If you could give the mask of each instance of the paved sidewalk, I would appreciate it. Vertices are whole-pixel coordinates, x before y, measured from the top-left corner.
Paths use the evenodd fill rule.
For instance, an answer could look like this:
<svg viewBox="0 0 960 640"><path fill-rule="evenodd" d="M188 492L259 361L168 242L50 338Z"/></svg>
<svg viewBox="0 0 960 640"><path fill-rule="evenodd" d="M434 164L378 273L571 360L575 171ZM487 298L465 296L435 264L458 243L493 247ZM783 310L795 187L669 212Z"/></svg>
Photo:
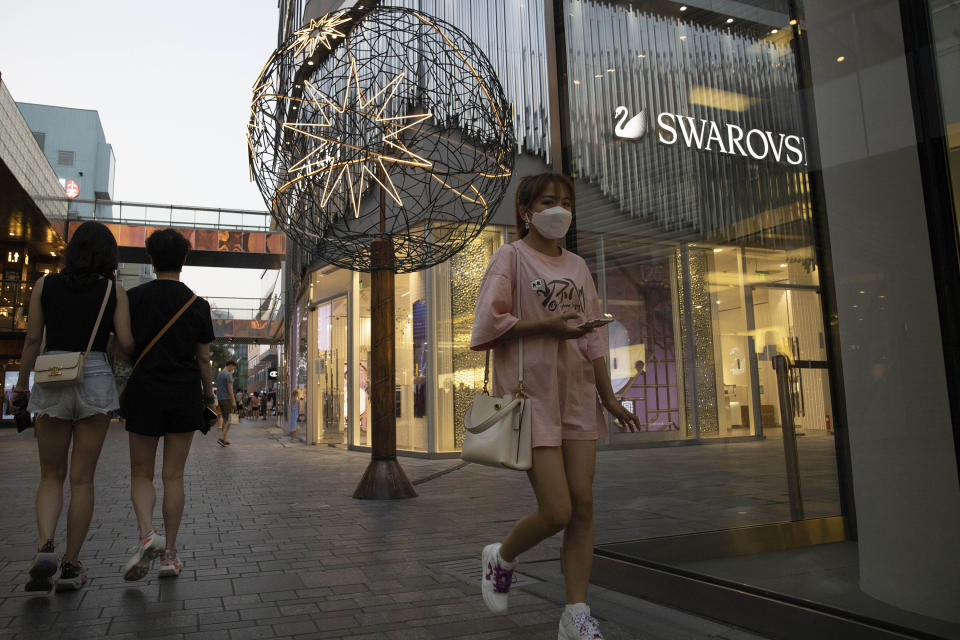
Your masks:
<svg viewBox="0 0 960 640"><path fill-rule="evenodd" d="M382 502L352 500L351 495L369 459L367 454L290 442L257 423L245 422L231 430L232 448L217 447L215 432L197 439L186 470L187 502L179 546L186 566L179 579L158 579L154 573L138 583L124 583L119 572L136 542L137 532L130 504L126 436L119 424L112 425L97 473L97 508L81 558L90 570L91 582L78 593L39 595L25 593L26 569L36 547L33 503L38 471L33 431L18 435L13 429L0 428L0 607L0 638L194 638L232 640L262 638L441 639L554 639L562 603L562 583L556 563L559 541L556 537L521 559L528 570L512 595L509 615L488 614L478 594L479 550L535 505L524 476L470 465L416 485L421 496L410 501ZM757 636L627 596L593 588L591 602L608 640L753 639ZM457 460L401 459L408 476L415 481L457 465ZM65 513L57 539L63 548ZM606 519L598 514L598 529Z"/></svg>

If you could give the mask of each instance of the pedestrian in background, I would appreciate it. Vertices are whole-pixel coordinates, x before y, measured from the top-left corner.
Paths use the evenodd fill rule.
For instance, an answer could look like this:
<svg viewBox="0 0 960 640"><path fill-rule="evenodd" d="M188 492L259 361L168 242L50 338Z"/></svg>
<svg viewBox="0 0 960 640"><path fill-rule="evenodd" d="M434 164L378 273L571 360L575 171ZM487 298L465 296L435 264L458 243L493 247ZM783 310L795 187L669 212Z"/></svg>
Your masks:
<svg viewBox="0 0 960 640"><path fill-rule="evenodd" d="M158 279L133 288L130 292L130 312L137 360L124 394L122 411L129 436L131 475L131 496L139 530L138 547L123 569L124 580L139 580L147 574L154 559L161 556L160 577L178 577L182 567L176 543L184 507L184 470L195 432L200 429L204 434L212 426L215 402L211 378L210 347L214 334L209 304L178 280L190 246L189 242L173 228L154 231L146 241L146 249ZM157 450L161 437L164 443L162 464L164 536L157 533L152 524L156 497L153 483Z"/></svg>
<svg viewBox="0 0 960 640"><path fill-rule="evenodd" d="M250 417L255 420L259 418L260 413L261 409L261 400L259 392L253 392L250 397Z"/></svg>
<svg viewBox="0 0 960 640"><path fill-rule="evenodd" d="M234 399L233 374L236 369L236 362L232 360L226 362L223 368L218 374L216 378L216 394L220 412L220 425L221 435L217 442L222 448L232 444L227 438L231 423L231 415L235 410Z"/></svg>
<svg viewBox="0 0 960 640"><path fill-rule="evenodd" d="M61 272L42 277L35 283L30 302L26 337L13 402L29 395L27 410L36 414L36 430L41 476L36 498L36 515L39 534L39 550L29 570L28 591L48 591L53 587L59 561L54 538L63 503L63 485L69 471L71 493L68 511L66 548L55 584L57 591L80 589L87 581L87 573L78 556L88 531L94 507L94 475L101 450L109 425L111 412L118 408L118 396L112 372L105 353L110 332L114 332L121 349L128 352L133 350L127 295L115 278L118 260L118 248L114 237L105 225L91 221L81 224L75 231L65 251L65 265ZM84 362L83 379L80 384L50 388L36 385L32 391L28 387L30 373L43 346L46 353L82 352L86 350L102 307L102 318Z"/></svg>
<svg viewBox="0 0 960 640"><path fill-rule="evenodd" d="M241 419L244 417L244 410L243 401L245 394L244 390L240 389L237 389L234 396L235 404L236 411Z"/></svg>
<svg viewBox="0 0 960 640"><path fill-rule="evenodd" d="M471 346L475 350L494 349L494 397L524 392L531 414L533 465L528 474L539 509L518 522L502 542L486 546L482 552L482 597L490 610L504 614L518 556L559 531L564 531L562 551L567 606L560 618L559 640L603 638L586 602L593 555L592 487L596 462L596 440L607 434L601 404L613 415L622 429L639 430L639 419L616 402L605 357L609 350L605 329L591 330L581 324L601 317L600 300L585 260L557 245L569 229L574 201L573 183L567 176L547 173L522 179L517 189L515 213L519 240L501 248L493 255L479 290ZM519 355L518 338L523 337L524 388L520 390L518 373ZM514 308L515 292L520 297L520 310Z"/></svg>

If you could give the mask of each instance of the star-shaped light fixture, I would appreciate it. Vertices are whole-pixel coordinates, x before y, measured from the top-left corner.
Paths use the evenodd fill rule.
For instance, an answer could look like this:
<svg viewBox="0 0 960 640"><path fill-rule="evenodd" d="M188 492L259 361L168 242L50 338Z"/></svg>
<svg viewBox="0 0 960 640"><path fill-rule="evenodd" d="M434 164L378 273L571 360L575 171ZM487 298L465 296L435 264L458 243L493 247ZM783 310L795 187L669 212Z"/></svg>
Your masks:
<svg viewBox="0 0 960 640"><path fill-rule="evenodd" d="M320 207L325 207L332 196L340 190L348 198L355 217L359 218L362 198L370 179L380 185L393 201L403 207L403 201L390 176L390 166L398 164L431 169L432 163L409 149L399 135L433 117L431 113L389 116L385 114L392 98L405 77L405 72L398 73L371 96L365 96L360 84L356 64L352 62L350 79L339 102L324 96L319 90L305 82L304 100L313 106L321 116L321 122L309 123L296 121L283 123L284 128L321 142L318 146L290 165L289 172L295 176L277 190L279 194L304 179L314 175L324 174ZM336 135L340 128L335 126L337 118L348 113L366 119L366 129L375 131L373 138L379 136L380 144L357 146Z"/></svg>
<svg viewBox="0 0 960 640"><path fill-rule="evenodd" d="M346 16L346 12L342 11L334 14L327 14L318 19L311 19L309 25L298 30L294 34L294 39L287 49L295 49L294 56L298 56L306 50L308 58L313 56L318 44L323 44L327 49L331 49L331 39L346 37L337 27L351 20Z"/></svg>

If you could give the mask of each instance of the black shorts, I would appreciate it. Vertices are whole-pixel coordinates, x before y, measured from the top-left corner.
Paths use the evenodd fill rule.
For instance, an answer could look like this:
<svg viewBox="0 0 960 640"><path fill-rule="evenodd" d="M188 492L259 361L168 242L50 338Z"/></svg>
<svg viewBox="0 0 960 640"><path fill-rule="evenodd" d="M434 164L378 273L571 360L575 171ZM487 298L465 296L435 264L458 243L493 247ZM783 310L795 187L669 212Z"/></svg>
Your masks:
<svg viewBox="0 0 960 640"><path fill-rule="evenodd" d="M203 429L205 425L202 400L199 386L189 385L161 389L155 387L148 392L141 387L133 385L132 379L126 388L124 407L125 428L129 432L147 436L160 437L167 433L184 433Z"/></svg>

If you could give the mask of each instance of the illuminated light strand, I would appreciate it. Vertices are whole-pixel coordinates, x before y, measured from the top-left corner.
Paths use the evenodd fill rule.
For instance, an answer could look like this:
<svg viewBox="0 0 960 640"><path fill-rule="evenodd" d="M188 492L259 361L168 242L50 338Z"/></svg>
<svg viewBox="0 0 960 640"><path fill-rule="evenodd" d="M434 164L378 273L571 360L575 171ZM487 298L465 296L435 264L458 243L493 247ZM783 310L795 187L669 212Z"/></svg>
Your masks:
<svg viewBox="0 0 960 640"><path fill-rule="evenodd" d="M310 84L310 91L324 100L312 100L289 98L318 105L326 123L285 122L281 127L328 144L311 151L292 165L288 171L297 171L314 166L310 158L324 151L330 157L330 151L336 147L348 148L363 154L362 158L320 167L297 176L279 188L278 193L310 176L326 173L320 207L326 207L335 190L345 181L345 193L349 194L355 218L359 218L362 197L367 185L367 176L382 187L399 206L403 206L402 199L394 184L384 163L388 162L429 169L434 164L414 152L399 140L399 135L432 117L431 113L384 117L383 114L405 76L404 72L399 73L369 98L364 96L355 59L351 55L351 77L347 84L341 101L338 105ZM330 106L341 114L349 112L366 117L376 123L384 132L381 136L381 142L386 146L399 152L395 155L389 155L347 143L337 138L321 135L313 130L331 127L332 123L321 108ZM351 88L356 89L356 100L361 110L349 108ZM385 180L381 180L377 172L371 169L367 163L375 163L376 167L382 170ZM358 177L353 174L351 166L361 164Z"/></svg>
<svg viewBox="0 0 960 640"><path fill-rule="evenodd" d="M381 234L376 204L385 198L388 228L394 236L398 273L416 270L446 258L489 221L513 171L513 106L506 101L489 61L465 34L440 20L403 8L379 8L352 18L350 24L328 27L347 34L340 40L331 32L325 44L323 29L303 30L280 46L255 85L253 113L245 132L255 179L281 229L313 255L345 268L369 269L369 240ZM420 55L432 65L421 83L418 64L403 53L410 45L403 32L423 40ZM337 54L320 65L316 57L324 55L323 43ZM297 74L294 86L280 80L292 71ZM427 113L418 104L448 105ZM438 101L423 103L422 92ZM422 201L424 187L428 187L428 201ZM312 90L308 81L328 94ZM403 27L392 16L401 15Z"/></svg>
<svg viewBox="0 0 960 640"><path fill-rule="evenodd" d="M313 56L319 43L323 44L329 51L332 47L331 40L338 37L342 39L346 35L336 28L352 19L345 16L346 12L342 11L335 14L327 14L316 20L311 19L309 25L294 32L295 39L286 49L296 49L292 55L298 56L306 49L308 58Z"/></svg>

